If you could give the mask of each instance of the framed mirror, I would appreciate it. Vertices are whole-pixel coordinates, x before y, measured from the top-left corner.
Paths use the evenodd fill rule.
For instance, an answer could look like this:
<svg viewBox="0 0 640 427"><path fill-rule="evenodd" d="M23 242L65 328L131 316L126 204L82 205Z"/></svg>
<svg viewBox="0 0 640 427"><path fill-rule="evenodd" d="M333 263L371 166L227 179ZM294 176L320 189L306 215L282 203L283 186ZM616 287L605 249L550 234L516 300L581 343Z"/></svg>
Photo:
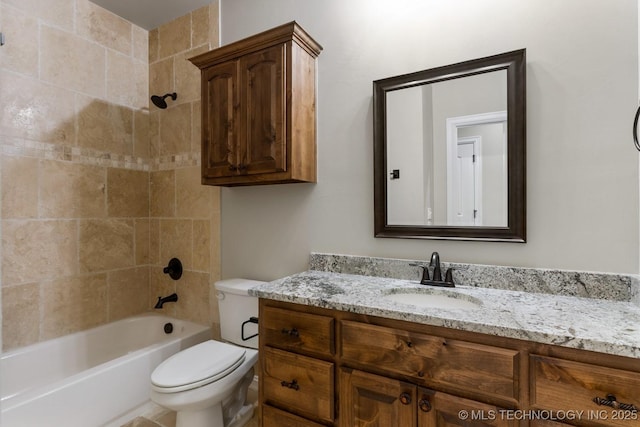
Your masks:
<svg viewBox="0 0 640 427"><path fill-rule="evenodd" d="M515 51L374 81L374 217L375 237L447 239L526 242L526 55L523 49Z"/></svg>

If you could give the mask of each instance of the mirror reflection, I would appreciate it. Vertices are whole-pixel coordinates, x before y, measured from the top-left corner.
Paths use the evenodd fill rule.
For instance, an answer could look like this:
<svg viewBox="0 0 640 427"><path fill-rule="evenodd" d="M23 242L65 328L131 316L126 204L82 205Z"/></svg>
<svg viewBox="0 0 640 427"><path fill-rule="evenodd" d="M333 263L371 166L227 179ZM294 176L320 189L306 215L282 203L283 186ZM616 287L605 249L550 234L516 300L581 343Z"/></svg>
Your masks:
<svg viewBox="0 0 640 427"><path fill-rule="evenodd" d="M379 237L442 238L525 241L525 50L512 52L374 81L374 173L375 235Z"/></svg>
<svg viewBox="0 0 640 427"><path fill-rule="evenodd" d="M388 224L478 226L507 226L507 77L505 69L493 72L388 92L386 102L387 125L386 134Z"/></svg>

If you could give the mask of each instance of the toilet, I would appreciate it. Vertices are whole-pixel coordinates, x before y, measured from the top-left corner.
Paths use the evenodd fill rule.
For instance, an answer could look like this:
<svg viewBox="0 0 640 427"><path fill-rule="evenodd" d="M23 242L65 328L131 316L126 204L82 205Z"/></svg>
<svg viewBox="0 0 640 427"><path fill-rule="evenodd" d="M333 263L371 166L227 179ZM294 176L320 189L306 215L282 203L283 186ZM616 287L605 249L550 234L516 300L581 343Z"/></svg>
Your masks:
<svg viewBox="0 0 640 427"><path fill-rule="evenodd" d="M241 427L252 417L254 406L246 401L247 390L254 377L254 366L258 358L257 323L247 322L249 318L258 316L258 299L248 295L248 289L265 282L242 279L230 279L214 283L219 304L221 337L224 342L210 340L178 352L161 363L151 374L151 400L159 405L177 412L176 427Z"/></svg>

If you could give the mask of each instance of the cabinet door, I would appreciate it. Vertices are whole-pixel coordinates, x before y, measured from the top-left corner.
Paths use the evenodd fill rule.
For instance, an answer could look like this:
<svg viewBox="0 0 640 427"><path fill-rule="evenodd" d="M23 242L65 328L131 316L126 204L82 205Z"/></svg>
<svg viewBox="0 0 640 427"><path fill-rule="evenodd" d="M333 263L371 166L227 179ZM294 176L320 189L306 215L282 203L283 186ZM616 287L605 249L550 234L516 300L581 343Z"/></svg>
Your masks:
<svg viewBox="0 0 640 427"><path fill-rule="evenodd" d="M263 405L262 410L262 427L324 427L324 426L295 415L272 407L267 405Z"/></svg>
<svg viewBox="0 0 640 427"><path fill-rule="evenodd" d="M416 387L411 384L351 369L342 368L340 372L339 384L340 390L340 427L416 427L416 408L415 404L416 392Z"/></svg>
<svg viewBox="0 0 640 427"><path fill-rule="evenodd" d="M238 77L237 66L237 60L210 67L203 71L202 92L202 175L210 178L217 177L232 176L237 174L238 154L237 144L238 122L237 81Z"/></svg>
<svg viewBox="0 0 640 427"><path fill-rule="evenodd" d="M239 61L241 77L240 95L241 105L241 121L243 127L240 131L239 169L241 174L253 174L281 172L286 170L285 97L286 86L284 65L285 45L277 45L242 57Z"/></svg>
<svg viewBox="0 0 640 427"><path fill-rule="evenodd" d="M516 427L518 423L515 416L510 416L510 413L497 407L431 390L420 388L418 392L418 427Z"/></svg>
<svg viewBox="0 0 640 427"><path fill-rule="evenodd" d="M532 420L530 423L530 427L567 427L571 426L569 424L552 421L546 420Z"/></svg>

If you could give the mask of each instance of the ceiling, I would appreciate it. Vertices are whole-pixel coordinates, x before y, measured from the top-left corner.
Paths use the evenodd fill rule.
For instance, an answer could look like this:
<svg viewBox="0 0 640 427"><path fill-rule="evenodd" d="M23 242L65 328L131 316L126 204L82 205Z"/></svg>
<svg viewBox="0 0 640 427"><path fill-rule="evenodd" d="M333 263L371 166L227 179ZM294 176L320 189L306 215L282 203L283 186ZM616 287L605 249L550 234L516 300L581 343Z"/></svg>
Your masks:
<svg viewBox="0 0 640 427"><path fill-rule="evenodd" d="M211 3L212 0L90 0L94 3L139 26L147 30L156 28L163 24L173 20L201 7Z"/></svg>

